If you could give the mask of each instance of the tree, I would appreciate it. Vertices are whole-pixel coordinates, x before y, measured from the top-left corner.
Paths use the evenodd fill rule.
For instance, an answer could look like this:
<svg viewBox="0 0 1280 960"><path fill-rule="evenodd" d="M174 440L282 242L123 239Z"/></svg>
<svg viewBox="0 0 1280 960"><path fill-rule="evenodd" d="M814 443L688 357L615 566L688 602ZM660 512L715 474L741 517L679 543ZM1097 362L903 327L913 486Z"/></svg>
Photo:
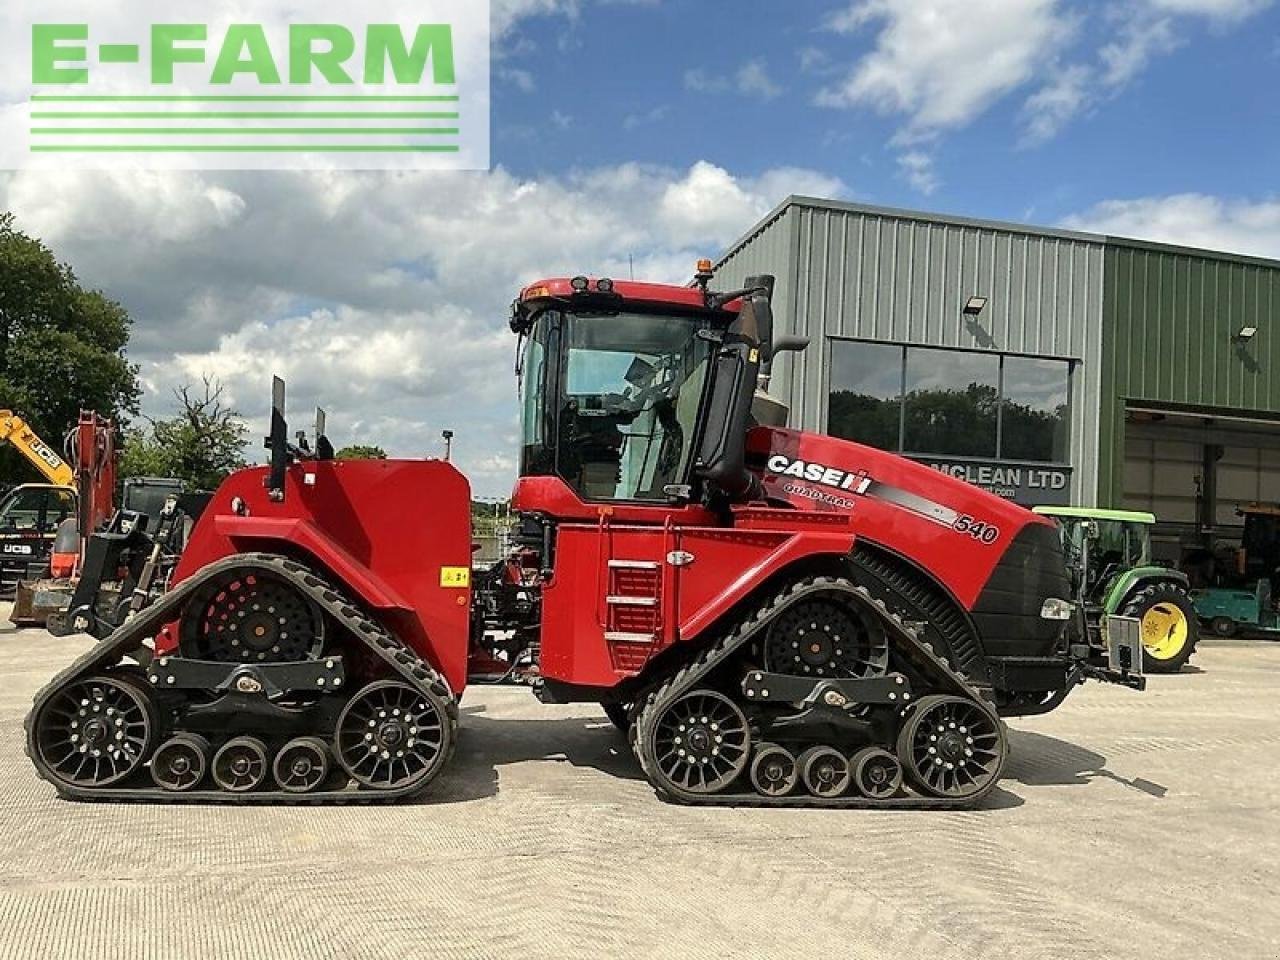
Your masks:
<svg viewBox="0 0 1280 960"><path fill-rule="evenodd" d="M70 267L59 262L43 243L16 230L12 214L0 213L0 407L17 410L47 442L58 446L64 433L76 423L80 409L93 409L104 416L118 419L137 412L140 393L136 368L123 355L132 323L124 308L97 291L82 289ZM29 478L29 469L12 450L0 453L0 480L18 481Z"/></svg>
<svg viewBox="0 0 1280 960"><path fill-rule="evenodd" d="M223 387L215 378L204 376L202 390L185 383L173 392L181 410L178 415L168 419L147 419L147 427L130 429L126 434L120 469L122 477L145 476L166 476L181 479L188 490L213 490L231 472L244 466L248 428L236 410L222 404Z"/></svg>
<svg viewBox="0 0 1280 960"><path fill-rule="evenodd" d="M384 449L376 445L352 444L339 449L335 454L335 458L341 460L374 459L387 459L387 455Z"/></svg>

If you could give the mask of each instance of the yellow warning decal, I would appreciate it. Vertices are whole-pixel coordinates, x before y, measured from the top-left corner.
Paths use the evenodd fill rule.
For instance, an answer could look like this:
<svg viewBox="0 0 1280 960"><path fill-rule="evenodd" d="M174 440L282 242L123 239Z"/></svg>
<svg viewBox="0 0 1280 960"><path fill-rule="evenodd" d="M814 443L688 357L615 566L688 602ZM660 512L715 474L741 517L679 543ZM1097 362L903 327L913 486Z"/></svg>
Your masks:
<svg viewBox="0 0 1280 960"><path fill-rule="evenodd" d="M445 566L441 568L440 585L445 588L466 588L470 586L470 577L471 571L469 567Z"/></svg>
<svg viewBox="0 0 1280 960"><path fill-rule="evenodd" d="M754 363L758 362L759 354L758 349L752 348L749 353L749 362Z"/></svg>

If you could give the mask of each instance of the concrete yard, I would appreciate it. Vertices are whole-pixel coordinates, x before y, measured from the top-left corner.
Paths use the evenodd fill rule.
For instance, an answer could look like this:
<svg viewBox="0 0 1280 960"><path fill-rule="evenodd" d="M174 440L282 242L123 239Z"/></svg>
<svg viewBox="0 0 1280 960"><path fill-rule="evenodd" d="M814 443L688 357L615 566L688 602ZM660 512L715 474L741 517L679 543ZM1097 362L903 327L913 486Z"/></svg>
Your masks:
<svg viewBox="0 0 1280 960"><path fill-rule="evenodd" d="M962 813L687 809L660 803L641 779L621 736L592 707L542 707L522 688L474 688L464 699L463 743L429 801L390 807L300 808L77 804L57 800L23 755L22 721L36 689L87 645L4 623L0 634L0 960L23 958L251 958L753 958L1127 958L1280 958L1280 643L1206 643L1189 672L1153 679L1146 695L1090 684L1049 717L1012 721L1013 754L1002 786L980 810Z"/></svg>

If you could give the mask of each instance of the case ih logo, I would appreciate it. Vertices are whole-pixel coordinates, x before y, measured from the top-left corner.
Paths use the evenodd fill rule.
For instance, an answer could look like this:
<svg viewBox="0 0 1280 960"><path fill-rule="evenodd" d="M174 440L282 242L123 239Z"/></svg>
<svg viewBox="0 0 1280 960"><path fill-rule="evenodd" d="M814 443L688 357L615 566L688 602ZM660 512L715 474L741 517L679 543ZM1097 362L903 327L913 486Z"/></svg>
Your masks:
<svg viewBox="0 0 1280 960"><path fill-rule="evenodd" d="M251 23L245 5L134 0L127 4L102 4L86 0L21 1L0 5L0 53L13 72L4 88L16 90L28 109L0 110L0 169L29 166L88 167L277 168L283 167L484 169L488 167L489 13L486 0L373 0L357 5L317 0L301 5L269 0L252 3Z"/></svg>
<svg viewBox="0 0 1280 960"><path fill-rule="evenodd" d="M772 455L767 462L768 470L778 474L862 495L866 493L872 481L865 472L847 472L815 462L808 462L801 460L793 460L783 455Z"/></svg>

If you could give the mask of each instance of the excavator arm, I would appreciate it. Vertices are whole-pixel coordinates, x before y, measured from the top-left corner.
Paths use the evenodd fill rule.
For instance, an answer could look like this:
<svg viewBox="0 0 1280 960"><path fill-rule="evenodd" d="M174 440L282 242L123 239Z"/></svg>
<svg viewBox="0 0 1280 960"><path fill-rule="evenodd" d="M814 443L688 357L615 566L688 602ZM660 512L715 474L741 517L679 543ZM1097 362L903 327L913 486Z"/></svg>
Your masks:
<svg viewBox="0 0 1280 960"><path fill-rule="evenodd" d="M44 442L24 420L9 410L0 410L0 445L7 441L23 454L50 483L63 486L73 486L75 479L74 471L51 446Z"/></svg>

